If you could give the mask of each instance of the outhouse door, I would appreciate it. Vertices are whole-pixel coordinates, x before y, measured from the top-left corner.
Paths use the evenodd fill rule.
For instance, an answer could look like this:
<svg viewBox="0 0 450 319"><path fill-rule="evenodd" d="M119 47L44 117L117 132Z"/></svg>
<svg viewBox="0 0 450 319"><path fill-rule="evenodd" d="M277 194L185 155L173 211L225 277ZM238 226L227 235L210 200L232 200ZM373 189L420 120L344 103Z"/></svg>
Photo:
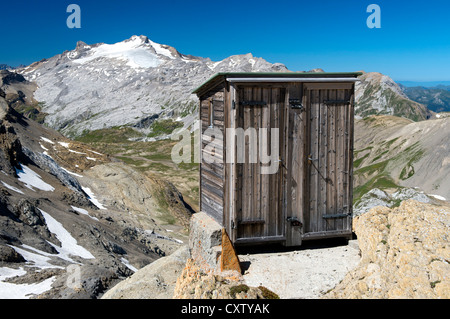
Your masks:
<svg viewBox="0 0 450 319"><path fill-rule="evenodd" d="M235 187L236 191L235 212L233 230L237 242L283 241L285 237L285 220L283 204L284 200L283 179L285 172L284 155L285 139L284 134L286 111L285 105L286 89L282 87L260 86L237 86L237 98L235 102L236 112L236 126L245 136L243 144L238 142L236 146L236 172ZM245 160L239 161L239 152L245 154ZM270 163L264 156L272 156ZM274 154L278 154L275 159Z"/></svg>
<svg viewBox="0 0 450 319"><path fill-rule="evenodd" d="M304 196L303 237L328 237L351 233L352 182L353 140L353 110L352 106L353 94L352 84L340 83L309 83L304 85L303 102L305 106L306 126L305 131L306 141L305 145L306 169Z"/></svg>

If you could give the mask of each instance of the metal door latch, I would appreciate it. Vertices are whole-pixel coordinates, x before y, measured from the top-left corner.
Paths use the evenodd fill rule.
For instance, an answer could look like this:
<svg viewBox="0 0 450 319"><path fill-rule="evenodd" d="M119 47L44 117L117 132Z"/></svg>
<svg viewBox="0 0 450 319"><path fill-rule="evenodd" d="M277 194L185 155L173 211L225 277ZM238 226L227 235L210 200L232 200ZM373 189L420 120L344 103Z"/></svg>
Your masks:
<svg viewBox="0 0 450 319"><path fill-rule="evenodd" d="M291 223L291 226L300 227L302 227L303 226L300 220L296 217L287 217L287 219L286 220Z"/></svg>

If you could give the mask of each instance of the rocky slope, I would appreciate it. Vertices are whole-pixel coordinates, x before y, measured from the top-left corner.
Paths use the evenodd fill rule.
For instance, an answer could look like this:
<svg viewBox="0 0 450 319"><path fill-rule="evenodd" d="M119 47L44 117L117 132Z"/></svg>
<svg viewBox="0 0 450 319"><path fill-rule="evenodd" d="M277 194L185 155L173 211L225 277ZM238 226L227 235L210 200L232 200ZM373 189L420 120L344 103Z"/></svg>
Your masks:
<svg viewBox="0 0 450 319"><path fill-rule="evenodd" d="M413 101L408 98L397 83L396 83L389 77L380 73L374 72L365 73L359 77L360 81L356 83L355 92L355 114L364 117L371 115L391 115L408 118L417 121L425 120L431 117L430 111L423 105Z"/></svg>
<svg viewBox="0 0 450 319"><path fill-rule="evenodd" d="M427 108L435 112L450 112L450 86L424 87L407 87L403 86L402 89L405 94L412 100L427 106Z"/></svg>
<svg viewBox="0 0 450 319"><path fill-rule="evenodd" d="M354 219L354 229L357 235L362 257L361 261L357 268L349 272L342 282L326 295L327 298L401 298L416 299L429 298L433 299L440 298L446 299L450 298L450 248L448 240L448 230L450 223L450 206L437 206L421 203L413 200L403 201L399 207L391 209L384 207L377 207Z"/></svg>
<svg viewBox="0 0 450 319"><path fill-rule="evenodd" d="M96 298L102 295L107 288L142 267L173 251L182 245L184 226L182 222L172 224L170 232L164 225L156 197L163 190L169 199L166 214L172 214L181 220L180 215L188 219L191 212L185 206L182 197L174 187L145 177L123 164L80 143L69 140L57 132L46 128L16 112L3 98L7 95L0 89L0 298ZM179 232L172 232L176 226Z"/></svg>
<svg viewBox="0 0 450 319"><path fill-rule="evenodd" d="M41 111L42 104L35 100L33 95L37 88L36 83L28 81L21 75L12 71L4 70L0 70L0 87L5 93L5 101L9 104L16 110L22 114L26 115L29 118L37 121L43 123L44 119L47 114Z"/></svg>
<svg viewBox="0 0 450 319"><path fill-rule="evenodd" d="M373 116L361 119L355 121L354 174L355 200L359 199L362 195L374 188L390 189L400 186L413 188L431 195L437 195L446 199L450 198L450 183L447 177L450 175L450 146L448 142L450 138L450 118L443 118L417 122L402 118L390 116Z"/></svg>

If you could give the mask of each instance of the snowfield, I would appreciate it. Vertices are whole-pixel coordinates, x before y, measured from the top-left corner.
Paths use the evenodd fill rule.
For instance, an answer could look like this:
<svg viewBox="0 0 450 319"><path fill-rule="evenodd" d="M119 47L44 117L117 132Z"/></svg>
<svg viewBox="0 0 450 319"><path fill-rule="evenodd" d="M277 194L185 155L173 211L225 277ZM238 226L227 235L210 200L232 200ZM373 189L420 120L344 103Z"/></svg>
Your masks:
<svg viewBox="0 0 450 319"><path fill-rule="evenodd" d="M96 206L100 209L106 210L104 209L106 209L96 198L94 194L90 189L91 188L86 187L82 187L83 191L89 196L89 200Z"/></svg>
<svg viewBox="0 0 450 319"><path fill-rule="evenodd" d="M0 268L0 299L29 299L33 295L38 295L43 293L51 289L51 285L56 279L56 277L51 277L39 283L29 284L18 284L3 282L5 279L17 276L21 276L26 273L21 266L19 269L15 269L4 267Z"/></svg>
<svg viewBox="0 0 450 319"><path fill-rule="evenodd" d="M72 207L71 205L72 209L81 214L89 216L92 219L98 221L98 218L91 216L90 216L88 211L84 209L73 206Z"/></svg>
<svg viewBox="0 0 450 319"><path fill-rule="evenodd" d="M19 181L23 182L28 189L35 190L32 188L36 188L45 191L55 191L54 187L46 183L42 180L40 175L39 175L29 168L27 166L19 164L21 168L22 169L16 169L16 173L19 177Z"/></svg>
<svg viewBox="0 0 450 319"><path fill-rule="evenodd" d="M81 257L87 259L94 259L95 257L87 250L83 247L77 244L76 239L63 227L64 226L47 213L40 209L39 209L44 217L46 221L49 231L55 234L58 239L61 243L61 247L59 247L51 243L50 243L59 253L59 257L73 263L75 262L68 256L72 255Z"/></svg>
<svg viewBox="0 0 450 319"><path fill-rule="evenodd" d="M153 53L147 47L142 47L143 41L138 36L129 41L125 41L113 44L103 44L95 48L91 49L91 55L85 57L71 60L73 62L79 64L84 64L97 59L104 58L116 58L125 61L127 65L135 69L142 68L150 68L159 66L163 61L159 59L157 55ZM158 46L154 46L155 52L169 57L170 51Z"/></svg>

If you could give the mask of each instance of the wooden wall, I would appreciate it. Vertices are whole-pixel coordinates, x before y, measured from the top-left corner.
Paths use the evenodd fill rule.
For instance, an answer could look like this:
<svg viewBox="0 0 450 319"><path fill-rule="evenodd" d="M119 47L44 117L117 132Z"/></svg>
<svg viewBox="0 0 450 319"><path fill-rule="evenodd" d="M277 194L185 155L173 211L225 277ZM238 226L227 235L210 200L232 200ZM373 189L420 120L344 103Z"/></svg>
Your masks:
<svg viewBox="0 0 450 319"><path fill-rule="evenodd" d="M233 85L224 81L200 95L200 113L202 137L202 158L200 168L200 209L211 216L226 228L233 242L256 242L273 239L285 240L286 245L301 245L301 240L351 235L353 153L353 113L354 85L350 83L287 83ZM280 155L283 165L276 176L260 175L258 165L226 164L226 127L281 127L280 136ZM215 137L212 143L204 134L211 124L222 132L222 138ZM211 155L207 149L213 144L217 152L213 155L217 160L213 163L205 162L205 155ZM242 107L239 101L264 101L268 104ZM294 100L302 102L302 108L294 109L290 103ZM280 121L271 123L279 117ZM233 99L236 103L233 109Z"/></svg>
<svg viewBox="0 0 450 319"><path fill-rule="evenodd" d="M221 224L223 224L224 192L224 174L223 147L224 143L223 139L224 135L224 115L225 109L224 105L225 93L225 83L215 87L210 91L205 93L200 100L200 112L202 139L201 144L202 152L200 168L200 209L212 217ZM215 135L211 141L205 134L205 131L210 129L210 118L211 110L213 123L212 127L221 130L222 134L222 139ZM205 159L206 154L212 156L217 160L209 164ZM218 152L210 153L207 151L213 148Z"/></svg>

